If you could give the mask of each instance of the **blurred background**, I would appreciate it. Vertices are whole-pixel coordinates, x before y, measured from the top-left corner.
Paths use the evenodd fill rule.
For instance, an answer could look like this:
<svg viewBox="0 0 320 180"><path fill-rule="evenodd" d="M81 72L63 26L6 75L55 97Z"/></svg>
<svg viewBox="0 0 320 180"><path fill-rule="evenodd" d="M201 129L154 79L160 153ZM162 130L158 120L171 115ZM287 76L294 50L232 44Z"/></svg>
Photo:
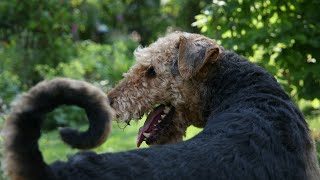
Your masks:
<svg viewBox="0 0 320 180"><path fill-rule="evenodd" d="M0 0L0 130L9 111L10 102L41 80L61 76L84 80L92 83L101 88L106 92L120 80L122 74L134 63L133 50L140 45L145 46L169 32L177 30L203 34L213 39L225 47L247 57L251 61L262 66L275 76L278 81L303 111L312 131L313 137L320 143L320 24L320 0L180 0L52 0ZM82 110L75 107L63 107L48 115L48 119L44 124L44 135L41 141L41 147L48 162L64 158L69 154L73 154L75 150L70 149L61 142L56 132L57 126L69 126L86 129L86 121ZM125 128L125 124L114 123L113 132L110 139L102 146L95 150L99 152L113 152L136 148L134 143L141 122ZM202 130L190 128L186 137L190 137Z"/></svg>

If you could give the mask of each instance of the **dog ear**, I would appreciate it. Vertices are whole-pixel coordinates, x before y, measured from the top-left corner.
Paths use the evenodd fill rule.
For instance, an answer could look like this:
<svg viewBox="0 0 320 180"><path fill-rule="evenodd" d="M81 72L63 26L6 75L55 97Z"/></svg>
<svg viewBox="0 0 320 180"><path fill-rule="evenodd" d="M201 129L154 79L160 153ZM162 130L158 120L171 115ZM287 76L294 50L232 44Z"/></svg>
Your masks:
<svg viewBox="0 0 320 180"><path fill-rule="evenodd" d="M196 43L192 40L190 40L183 36L180 37L178 56L179 54L178 61L178 68L179 72L183 79L188 79L194 76L201 71L206 64L210 63L214 63L217 59L221 51L220 47L218 45L210 43L207 41L197 41Z"/></svg>

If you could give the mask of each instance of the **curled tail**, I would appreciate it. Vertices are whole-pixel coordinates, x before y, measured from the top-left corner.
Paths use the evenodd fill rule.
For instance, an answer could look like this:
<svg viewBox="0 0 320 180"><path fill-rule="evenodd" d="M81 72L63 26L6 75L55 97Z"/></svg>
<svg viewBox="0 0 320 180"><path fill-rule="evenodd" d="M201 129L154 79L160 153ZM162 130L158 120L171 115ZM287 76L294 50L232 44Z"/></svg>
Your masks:
<svg viewBox="0 0 320 180"><path fill-rule="evenodd" d="M12 179L55 179L49 167L44 161L38 145L38 140L40 137L40 129L43 117L46 113L61 105L76 105L85 109L89 122L89 127L87 131L83 132L68 128L60 129L60 135L64 142L75 148L84 149L92 148L97 146L104 142L111 129L110 123L112 115L107 96L99 89L87 83L80 81L62 78L58 78L50 81L44 81L38 84L20 98L14 105L11 113L6 120L3 131L4 141L4 162L3 162L5 173Z"/></svg>

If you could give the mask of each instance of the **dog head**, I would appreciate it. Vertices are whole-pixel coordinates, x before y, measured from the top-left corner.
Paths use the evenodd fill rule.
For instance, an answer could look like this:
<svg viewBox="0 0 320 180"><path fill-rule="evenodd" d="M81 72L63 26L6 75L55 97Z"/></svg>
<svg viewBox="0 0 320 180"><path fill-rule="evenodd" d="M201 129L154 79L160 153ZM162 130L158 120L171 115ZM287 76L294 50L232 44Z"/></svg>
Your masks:
<svg viewBox="0 0 320 180"><path fill-rule="evenodd" d="M132 119L141 119L144 114L149 114L144 125L140 130L138 136L137 143L138 147L144 139L149 144L162 144L180 141L185 133L186 128L191 125L201 126L205 123L201 115L201 106L199 90L199 84L205 79L211 65L216 62L223 49L209 38L200 35L181 32L176 32L159 39L148 47L143 48L139 47L134 53L137 61L125 75L123 79L108 95L111 101L111 105L115 110L117 118L128 123Z"/></svg>

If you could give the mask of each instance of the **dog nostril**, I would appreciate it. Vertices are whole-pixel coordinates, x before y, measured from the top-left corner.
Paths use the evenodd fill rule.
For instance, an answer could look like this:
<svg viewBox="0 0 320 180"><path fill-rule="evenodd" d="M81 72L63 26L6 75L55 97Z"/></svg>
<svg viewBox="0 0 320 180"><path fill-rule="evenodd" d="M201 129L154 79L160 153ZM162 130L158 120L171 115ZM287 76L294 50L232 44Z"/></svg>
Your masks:
<svg viewBox="0 0 320 180"><path fill-rule="evenodd" d="M110 98L109 96L109 102L110 106L112 106L114 102L113 98Z"/></svg>

